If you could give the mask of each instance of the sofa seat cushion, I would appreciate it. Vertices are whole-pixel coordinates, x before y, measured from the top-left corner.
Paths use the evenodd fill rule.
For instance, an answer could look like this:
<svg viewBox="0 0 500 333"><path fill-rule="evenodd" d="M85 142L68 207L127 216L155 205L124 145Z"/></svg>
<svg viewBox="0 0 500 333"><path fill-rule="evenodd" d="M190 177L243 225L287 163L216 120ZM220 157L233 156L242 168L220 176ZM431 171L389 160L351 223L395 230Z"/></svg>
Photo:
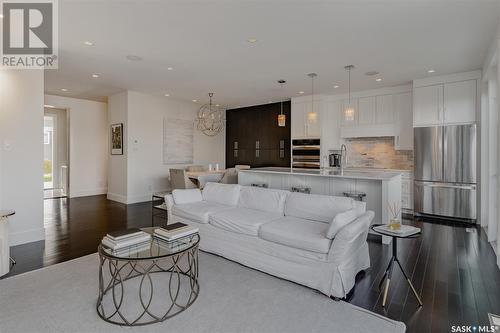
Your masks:
<svg viewBox="0 0 500 333"><path fill-rule="evenodd" d="M177 204L172 207L172 214L186 219L205 224L209 223L209 215L212 214L233 208L233 207L216 203L204 201L198 201L200 202L195 202L177 205Z"/></svg>
<svg viewBox="0 0 500 333"><path fill-rule="evenodd" d="M283 217L281 214L262 211L240 207L226 210L210 215L209 219L209 223L214 226L229 231L254 236L258 236L258 232L260 227L265 224Z"/></svg>
<svg viewBox="0 0 500 333"><path fill-rule="evenodd" d="M325 237L329 225L324 223L293 217L287 216L263 225L262 225L259 231L259 237L265 240L300 249L320 253L328 253L331 245L332 240Z"/></svg>

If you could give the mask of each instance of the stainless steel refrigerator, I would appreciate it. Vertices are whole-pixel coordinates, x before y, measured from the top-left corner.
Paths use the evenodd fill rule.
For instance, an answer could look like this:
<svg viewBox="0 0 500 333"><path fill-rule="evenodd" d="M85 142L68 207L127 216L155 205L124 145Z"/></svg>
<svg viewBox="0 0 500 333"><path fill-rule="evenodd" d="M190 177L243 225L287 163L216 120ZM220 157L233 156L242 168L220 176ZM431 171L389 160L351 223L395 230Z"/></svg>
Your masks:
<svg viewBox="0 0 500 333"><path fill-rule="evenodd" d="M414 128L414 149L415 157L414 190L414 210L417 215L432 215L475 222L477 213L476 188L476 125L457 125Z"/></svg>

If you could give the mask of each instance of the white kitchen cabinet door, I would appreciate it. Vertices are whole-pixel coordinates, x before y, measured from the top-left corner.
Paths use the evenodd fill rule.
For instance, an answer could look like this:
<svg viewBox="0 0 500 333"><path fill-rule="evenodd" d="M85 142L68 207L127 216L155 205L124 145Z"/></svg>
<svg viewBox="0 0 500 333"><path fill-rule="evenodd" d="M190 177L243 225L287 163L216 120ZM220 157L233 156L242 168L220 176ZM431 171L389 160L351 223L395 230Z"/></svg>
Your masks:
<svg viewBox="0 0 500 333"><path fill-rule="evenodd" d="M306 103L292 103L291 108L291 136L293 139L300 138L306 138L306 128L307 126L305 117L306 109Z"/></svg>
<svg viewBox="0 0 500 333"><path fill-rule="evenodd" d="M444 124L469 123L475 122L476 118L476 97L477 93L476 84L476 80L468 80L466 81L456 82L444 84L444 115L443 120Z"/></svg>
<svg viewBox="0 0 500 333"><path fill-rule="evenodd" d="M413 120L412 109L412 96L411 92L410 92L393 95L393 108L395 116L396 122L396 128L398 133L395 139L395 150L413 150L413 142L414 138L412 120Z"/></svg>
<svg viewBox="0 0 500 333"><path fill-rule="evenodd" d="M323 156L327 156L329 150L335 150L340 149L341 142L340 133L340 111L342 107L342 101L339 100L335 101L329 101L325 103L322 109L321 114L321 147Z"/></svg>
<svg viewBox="0 0 500 333"><path fill-rule="evenodd" d="M321 106L320 101L314 102L314 110L312 110L312 105L309 103L306 104L305 111L306 133L306 137L311 138L320 138L321 134L321 124L320 120L321 116Z"/></svg>
<svg viewBox="0 0 500 333"><path fill-rule="evenodd" d="M381 95L376 97L376 116L375 123L380 124L390 124L394 123L393 97L393 95Z"/></svg>
<svg viewBox="0 0 500 333"><path fill-rule="evenodd" d="M358 124L358 99L356 98L351 98L350 105L353 110L353 114L344 112L349 105L349 100L345 98L342 102L341 116L342 122L342 126L354 126Z"/></svg>
<svg viewBox="0 0 500 333"><path fill-rule="evenodd" d="M376 98L373 96L369 97L362 97L358 99L358 125L370 125L375 123L376 115Z"/></svg>
<svg viewBox="0 0 500 333"><path fill-rule="evenodd" d="M414 126L421 126L438 125L442 123L443 99L443 85L437 85L422 87L415 87L413 93L413 122Z"/></svg>

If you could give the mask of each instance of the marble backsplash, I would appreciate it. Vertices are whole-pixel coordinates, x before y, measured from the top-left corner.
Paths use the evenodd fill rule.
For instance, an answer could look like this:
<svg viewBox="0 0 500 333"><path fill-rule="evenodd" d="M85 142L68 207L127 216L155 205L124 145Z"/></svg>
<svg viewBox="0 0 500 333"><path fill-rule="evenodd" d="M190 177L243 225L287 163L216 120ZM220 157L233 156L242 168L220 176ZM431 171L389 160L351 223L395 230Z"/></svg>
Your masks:
<svg viewBox="0 0 500 333"><path fill-rule="evenodd" d="M413 170L413 151L409 150L395 150L394 143L394 137L372 137L370 138L354 138L346 140L345 143L347 147L347 167L354 167L385 168L391 169L406 170Z"/></svg>

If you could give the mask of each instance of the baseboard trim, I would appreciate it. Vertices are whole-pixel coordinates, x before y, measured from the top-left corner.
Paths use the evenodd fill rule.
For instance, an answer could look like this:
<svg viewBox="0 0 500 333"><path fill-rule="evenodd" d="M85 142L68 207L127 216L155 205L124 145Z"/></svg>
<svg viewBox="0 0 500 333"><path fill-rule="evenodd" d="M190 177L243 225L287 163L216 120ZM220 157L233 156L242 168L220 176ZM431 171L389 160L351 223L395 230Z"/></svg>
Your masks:
<svg viewBox="0 0 500 333"><path fill-rule="evenodd" d="M28 243L43 240L45 239L45 229L43 228L39 228L37 229L33 229L17 232L13 232L9 234L9 245L12 246Z"/></svg>
<svg viewBox="0 0 500 333"><path fill-rule="evenodd" d="M107 188L100 188L98 189L91 189L87 190L73 191L70 189L70 193L69 197L72 198L89 196L98 195L102 195L107 193Z"/></svg>
<svg viewBox="0 0 500 333"><path fill-rule="evenodd" d="M144 195L130 196L125 196L108 192L107 195L107 199L110 200L125 204L132 204L146 202L150 202L152 199L152 193L142 194ZM167 190L157 190L159 191L154 191L157 192L162 192Z"/></svg>
<svg viewBox="0 0 500 333"><path fill-rule="evenodd" d="M108 192L107 195L107 199L113 201L125 204L127 204L127 197L122 195L112 193Z"/></svg>

